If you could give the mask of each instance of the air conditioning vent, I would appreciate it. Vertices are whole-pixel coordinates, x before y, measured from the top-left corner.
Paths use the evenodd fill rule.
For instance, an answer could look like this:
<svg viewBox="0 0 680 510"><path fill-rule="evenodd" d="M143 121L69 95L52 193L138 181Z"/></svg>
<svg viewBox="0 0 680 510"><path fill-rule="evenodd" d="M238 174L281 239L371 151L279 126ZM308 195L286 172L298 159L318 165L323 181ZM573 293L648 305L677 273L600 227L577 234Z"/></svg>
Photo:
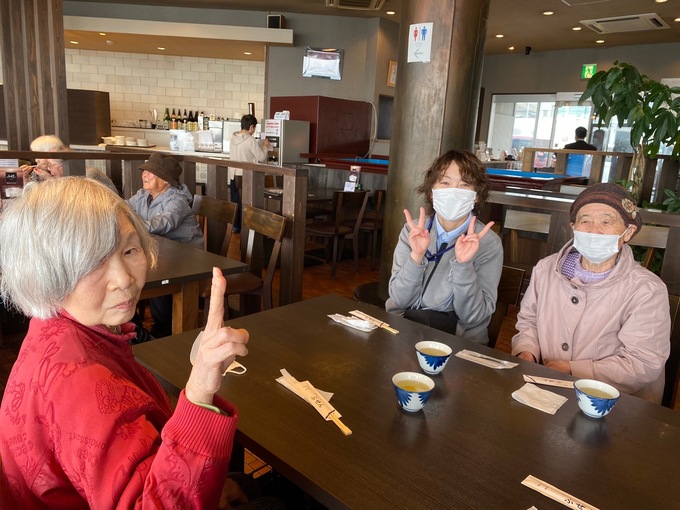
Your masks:
<svg viewBox="0 0 680 510"><path fill-rule="evenodd" d="M671 27L657 14L651 12L646 14L585 20L580 21L581 24L600 34L607 34L637 31L643 31L667 29Z"/></svg>
<svg viewBox="0 0 680 510"><path fill-rule="evenodd" d="M365 10L369 11L374 10L380 10L384 4L386 0L326 0L326 6L334 8L356 10Z"/></svg>

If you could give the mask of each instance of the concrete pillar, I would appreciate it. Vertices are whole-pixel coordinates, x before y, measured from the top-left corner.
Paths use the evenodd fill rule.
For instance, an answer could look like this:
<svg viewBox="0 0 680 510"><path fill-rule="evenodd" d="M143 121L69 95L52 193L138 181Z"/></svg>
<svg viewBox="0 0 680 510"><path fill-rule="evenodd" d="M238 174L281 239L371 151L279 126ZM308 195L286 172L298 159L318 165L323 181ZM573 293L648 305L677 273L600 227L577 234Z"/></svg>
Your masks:
<svg viewBox="0 0 680 510"><path fill-rule="evenodd" d="M56 134L68 145L69 141L62 0L1 0L0 13L1 44L4 84L3 88L9 150L29 150L30 142L39 135Z"/></svg>
<svg viewBox="0 0 680 510"><path fill-rule="evenodd" d="M383 299L388 297L387 288L391 271L393 251L405 221L403 209L408 208L415 217L423 199L413 191L422 181L423 173L438 156L450 149L457 148L472 150L477 116L486 32L490 0L405 0L403 4L404 12L400 29L398 70L394 106L393 136L391 142L381 260L379 294ZM408 38L413 36L410 25L433 22L430 62L408 62Z"/></svg>

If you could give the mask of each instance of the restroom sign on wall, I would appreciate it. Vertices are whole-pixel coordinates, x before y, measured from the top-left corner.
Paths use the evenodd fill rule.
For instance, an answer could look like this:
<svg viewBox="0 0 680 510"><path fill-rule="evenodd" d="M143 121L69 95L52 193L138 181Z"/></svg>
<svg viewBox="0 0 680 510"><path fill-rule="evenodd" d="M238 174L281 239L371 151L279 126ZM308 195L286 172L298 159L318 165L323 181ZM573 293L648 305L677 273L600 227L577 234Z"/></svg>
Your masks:
<svg viewBox="0 0 680 510"><path fill-rule="evenodd" d="M433 22L429 22L427 23L423 23L411 24L409 27L408 42L408 63L415 62L429 62L430 60Z"/></svg>

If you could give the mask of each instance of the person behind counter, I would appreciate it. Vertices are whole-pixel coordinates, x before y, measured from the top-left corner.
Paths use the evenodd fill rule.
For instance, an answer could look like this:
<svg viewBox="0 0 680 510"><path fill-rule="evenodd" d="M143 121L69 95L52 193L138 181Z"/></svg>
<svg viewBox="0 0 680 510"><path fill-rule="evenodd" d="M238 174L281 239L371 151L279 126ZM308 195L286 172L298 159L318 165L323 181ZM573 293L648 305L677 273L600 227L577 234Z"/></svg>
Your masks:
<svg viewBox="0 0 680 510"><path fill-rule="evenodd" d="M265 137L261 146L253 136L258 122L254 115L248 114L241 117L241 130L233 132L230 143L230 160L254 163L267 163L268 150L271 144ZM244 170L234 167L229 167L228 174L231 201L238 205L237 217L235 221L234 232L239 232L241 223L241 202L237 183L236 176L242 176Z"/></svg>
<svg viewBox="0 0 680 510"><path fill-rule="evenodd" d="M525 360L541 363L551 368L582 378L597 379L611 384L621 391L660 404L664 388L664 366L670 352L670 319L668 293L663 281L634 260L631 248L627 244L643 225L639 211L625 188L613 183L599 183L589 187L579 194L571 206L570 213L574 237L560 251L541 260L534 268L529 286L522 301L516 327L518 332L512 339L512 353Z"/></svg>
<svg viewBox="0 0 680 510"><path fill-rule="evenodd" d="M485 226L474 216L484 207L489 195L490 183L480 160L470 152L462 150L451 150L434 161L424 175L424 181L416 190L425 198L426 208L421 207L417 224L408 210L404 210L406 222L395 248L386 310L393 313L403 313L405 317L451 333L460 335L482 344L488 343L487 327L496 304L497 290L502 270L503 252L501 241L497 234L490 230L493 222Z"/></svg>
<svg viewBox="0 0 680 510"><path fill-rule="evenodd" d="M162 387L150 372L137 363L129 343L136 333L131 320L149 268L155 266L156 247L145 226L124 200L99 183L76 177L66 177L28 185L24 193L3 210L0 237L14 241L0 244L0 295L33 319L9 377L0 408L0 457L2 461L0 508L217 508L225 482L237 421L237 408L216 394L223 381L222 373L235 357L247 355L248 331L223 327L223 297L227 283L218 269L214 269L210 313L185 390L181 391L174 413Z"/></svg>
<svg viewBox="0 0 680 510"><path fill-rule="evenodd" d="M29 182L33 181L40 182L49 179L63 176L63 159L36 159L36 166L27 165L20 167L24 174L24 182ZM44 135L33 140L30 145L31 151L40 152L70 152L71 149L64 144L61 139L54 135ZM118 191L113 183L106 173L99 169L94 167L86 167L86 177L99 181L117 193Z"/></svg>

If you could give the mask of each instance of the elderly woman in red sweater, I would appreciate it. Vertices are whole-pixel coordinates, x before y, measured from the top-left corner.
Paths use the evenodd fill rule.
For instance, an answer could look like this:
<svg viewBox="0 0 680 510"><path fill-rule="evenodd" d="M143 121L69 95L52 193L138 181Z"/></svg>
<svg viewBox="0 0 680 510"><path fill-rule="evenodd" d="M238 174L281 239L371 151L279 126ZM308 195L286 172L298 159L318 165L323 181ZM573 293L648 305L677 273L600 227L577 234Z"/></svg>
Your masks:
<svg viewBox="0 0 680 510"><path fill-rule="evenodd" d="M223 297L226 283L219 270L214 270L210 315L191 374L174 412L164 392L152 375L135 361L130 343L136 332L131 320L149 269L156 263L156 248L144 224L123 200L100 183L68 176L28 187L23 195L7 207L0 222L0 289L2 298L33 319L9 378L0 407L0 452L4 482L9 488L0 495L0 508L10 508L7 497L24 509L41 508L217 508L226 478L237 418L236 408L218 396L224 370L236 356L247 355L248 332L222 326Z"/></svg>

